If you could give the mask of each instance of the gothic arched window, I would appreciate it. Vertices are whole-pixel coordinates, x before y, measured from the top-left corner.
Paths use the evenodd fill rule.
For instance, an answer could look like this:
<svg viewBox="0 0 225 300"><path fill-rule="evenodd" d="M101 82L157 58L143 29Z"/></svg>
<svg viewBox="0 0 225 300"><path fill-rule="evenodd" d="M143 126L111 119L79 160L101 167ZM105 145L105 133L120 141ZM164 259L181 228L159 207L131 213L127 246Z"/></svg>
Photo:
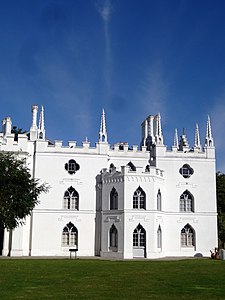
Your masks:
<svg viewBox="0 0 225 300"><path fill-rule="evenodd" d="M180 197L180 212L194 212L194 199L191 193L187 190L185 191L184 191L182 195Z"/></svg>
<svg viewBox="0 0 225 300"><path fill-rule="evenodd" d="M139 186L137 190L134 192L133 197L133 208L136 209L146 209L146 195L142 188Z"/></svg>
<svg viewBox="0 0 225 300"><path fill-rule="evenodd" d="M136 171L136 168L134 164L130 161L127 165L128 167L129 165L130 171Z"/></svg>
<svg viewBox="0 0 225 300"><path fill-rule="evenodd" d="M117 229L114 224L113 224L110 229L109 234L109 246L111 250L116 251L118 250L118 233Z"/></svg>
<svg viewBox="0 0 225 300"><path fill-rule="evenodd" d="M63 229L62 236L62 246L72 246L78 248L78 231L76 227L75 227L73 223L69 222Z"/></svg>
<svg viewBox="0 0 225 300"><path fill-rule="evenodd" d="M160 211L162 210L162 206L161 208L162 204L161 201L162 203L162 198L161 194L160 189L158 189L157 198L157 210Z"/></svg>
<svg viewBox="0 0 225 300"><path fill-rule="evenodd" d="M114 187L113 187L110 193L110 210L117 209L118 209L118 193Z"/></svg>
<svg viewBox="0 0 225 300"><path fill-rule="evenodd" d="M157 248L160 248L161 250L162 246L162 231L160 225L159 226L157 232Z"/></svg>
<svg viewBox="0 0 225 300"><path fill-rule="evenodd" d="M181 247L194 247L195 245L195 232L193 228L188 224L187 223L181 231Z"/></svg>
<svg viewBox="0 0 225 300"><path fill-rule="evenodd" d="M146 245L146 232L144 228L140 224L134 229L133 234L133 247L145 247Z"/></svg>
<svg viewBox="0 0 225 300"><path fill-rule="evenodd" d="M79 210L79 195L77 191L71 186L71 187L67 189L67 190L64 194L64 209L77 210Z"/></svg>

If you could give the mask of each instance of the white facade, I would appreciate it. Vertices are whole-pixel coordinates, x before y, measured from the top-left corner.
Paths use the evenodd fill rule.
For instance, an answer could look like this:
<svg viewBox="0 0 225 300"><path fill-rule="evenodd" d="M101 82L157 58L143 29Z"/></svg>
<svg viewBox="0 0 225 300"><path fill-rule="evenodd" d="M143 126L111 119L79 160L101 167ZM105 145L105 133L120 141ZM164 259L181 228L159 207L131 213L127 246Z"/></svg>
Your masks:
<svg viewBox="0 0 225 300"><path fill-rule="evenodd" d="M76 142L69 142L68 146L63 146L61 141L50 142L45 138L44 109L41 110L39 125L37 126L38 106L32 106L32 122L29 138L24 134L19 134L17 142L11 131L11 120L7 117L3 122L3 132L0 136L0 151L8 151L19 152L22 157L27 157L27 163L33 176L50 185L49 193L40 195L40 203L33 211L31 217L27 217L26 224L14 230L11 239L5 230L4 239L3 255L7 255L10 249L13 256L68 256L69 249L78 248L78 256L90 256L99 255L105 257L128 258L138 257L155 258L169 256L193 256L197 254L209 256L209 250L217 246L217 228L215 150L211 130L210 120L208 117L205 144L201 148L198 126L196 126L195 143L193 148L189 147L185 133L183 133L179 141L175 130L174 145L170 151L164 144L162 132L160 115L150 116L143 122L141 147L133 146L131 150L126 143L119 143L112 147L108 144L104 110L102 114L99 139L95 147L91 147L88 141L83 142L83 147L76 146Z"/></svg>

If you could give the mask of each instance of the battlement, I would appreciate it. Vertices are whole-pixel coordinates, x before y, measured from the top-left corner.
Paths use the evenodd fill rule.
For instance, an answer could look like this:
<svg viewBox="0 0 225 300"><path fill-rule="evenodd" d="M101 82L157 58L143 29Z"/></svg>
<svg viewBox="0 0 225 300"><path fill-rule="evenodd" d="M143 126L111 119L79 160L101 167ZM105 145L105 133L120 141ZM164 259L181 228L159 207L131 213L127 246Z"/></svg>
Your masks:
<svg viewBox="0 0 225 300"><path fill-rule="evenodd" d="M117 145L113 145L112 147L107 143L103 142L99 142L95 144L95 147L92 147L89 141L83 141L82 146L78 146L76 141L69 141L67 145L63 145L63 141L61 140L54 140L56 141L50 143L49 141L45 140L37 140L35 141L36 147L36 151L38 152L55 153L55 152L62 153L75 153L82 154L80 153L93 154L98 154L118 156L135 156L133 155L142 156L149 156L149 151L146 150L146 147L143 147L139 150L137 145L130 147L127 145L123 148L121 148Z"/></svg>
<svg viewBox="0 0 225 300"><path fill-rule="evenodd" d="M118 182L123 181L120 179L127 175L130 176L141 176L139 175L146 176L155 176L161 178L165 177L164 176L164 171L158 168L152 167L142 167L136 166L135 169L136 170L132 169L131 168L129 164L125 166L122 166L118 169L114 167L112 168L107 169L107 168L102 169L102 177L104 178L104 182L107 183Z"/></svg>
<svg viewBox="0 0 225 300"><path fill-rule="evenodd" d="M12 129L12 122L9 116L2 121L2 129L3 133L0 134L0 150L9 151L22 151L32 153L33 151L33 147L35 144L35 151L49 153L71 153L97 155L108 155L111 157L120 157L122 158L137 157L149 159L151 156L152 166L157 165L156 162L157 158L163 157L172 158L178 157L197 158L206 158L215 159L215 152L214 143L211 130L210 118L208 116L205 143L204 147L202 147L200 141L198 125L196 123L195 140L194 147L190 148L184 129L179 142L177 130L175 130L174 142L171 150L167 149L167 146L163 142L163 138L160 113L155 116L150 115L142 124L142 142L140 148L134 144L131 148L127 142L120 142L113 145L108 144L107 137L105 114L104 109L102 113L99 140L93 148L87 139L82 142L82 146L78 146L76 141L69 141L68 145L64 146L62 140L55 140L53 143L46 139L45 133L44 110L42 106L40 114L39 124L37 127L37 120L38 106L33 104L32 109L32 124L30 130L29 137L25 134L20 134L16 135L11 133Z"/></svg>
<svg viewBox="0 0 225 300"><path fill-rule="evenodd" d="M26 134L18 134L18 136L17 136L14 134L8 134L4 135L4 133L0 133L0 150L3 151L22 152L29 152L29 148L31 148L27 145L29 144L28 137Z"/></svg>

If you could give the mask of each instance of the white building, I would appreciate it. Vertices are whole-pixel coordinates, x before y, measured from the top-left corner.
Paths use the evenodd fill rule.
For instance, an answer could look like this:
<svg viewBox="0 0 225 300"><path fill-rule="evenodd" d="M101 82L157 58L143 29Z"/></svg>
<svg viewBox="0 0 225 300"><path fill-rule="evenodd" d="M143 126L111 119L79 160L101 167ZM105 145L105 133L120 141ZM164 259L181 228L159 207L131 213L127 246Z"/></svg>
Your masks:
<svg viewBox="0 0 225 300"><path fill-rule="evenodd" d="M40 196L40 203L33 211L31 217L27 217L26 224L14 230L12 236L12 241L9 237L9 232L5 231L2 255L7 255L10 248L12 256L68 256L69 248L78 248L78 256L90 256L99 255L104 257L129 258L139 257L154 258L169 256L192 256L201 254L209 257L209 250L217 245L217 227L215 151L210 122L208 117L205 143L203 148L200 143L198 126L196 124L195 141L195 146L190 149L185 133L181 134L180 141L176 130L173 145L171 151L164 145L160 115L150 116L142 123L142 137L140 149L136 146L129 148L127 143L118 143L111 147L108 143L104 110L102 114L99 137L95 147L91 147L88 141L83 142L82 147L77 147L76 142L70 141L67 146L63 146L61 141L50 142L45 138L44 112L42 108L38 127L37 122L38 106L32 106L32 124L28 138L26 134L19 134L17 142L11 131L11 121L9 117L3 121L3 132L0 136L0 151L19 151L20 155L27 158L27 163L33 176L51 185L49 192Z"/></svg>

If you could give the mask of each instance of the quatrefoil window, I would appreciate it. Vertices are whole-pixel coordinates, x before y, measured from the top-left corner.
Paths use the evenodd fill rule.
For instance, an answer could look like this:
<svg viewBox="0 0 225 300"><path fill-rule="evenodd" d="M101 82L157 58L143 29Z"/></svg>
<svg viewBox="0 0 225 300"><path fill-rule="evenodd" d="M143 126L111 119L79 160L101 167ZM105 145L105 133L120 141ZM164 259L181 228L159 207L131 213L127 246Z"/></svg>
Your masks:
<svg viewBox="0 0 225 300"><path fill-rule="evenodd" d="M68 172L70 174L75 174L77 170L78 171L80 169L80 165L74 160L72 159L68 161L69 162L65 164L65 168Z"/></svg>
<svg viewBox="0 0 225 300"><path fill-rule="evenodd" d="M194 174L194 170L189 166L191 165L185 164L180 168L180 169L179 171L181 175L185 178L187 178L192 177L190 176Z"/></svg>

